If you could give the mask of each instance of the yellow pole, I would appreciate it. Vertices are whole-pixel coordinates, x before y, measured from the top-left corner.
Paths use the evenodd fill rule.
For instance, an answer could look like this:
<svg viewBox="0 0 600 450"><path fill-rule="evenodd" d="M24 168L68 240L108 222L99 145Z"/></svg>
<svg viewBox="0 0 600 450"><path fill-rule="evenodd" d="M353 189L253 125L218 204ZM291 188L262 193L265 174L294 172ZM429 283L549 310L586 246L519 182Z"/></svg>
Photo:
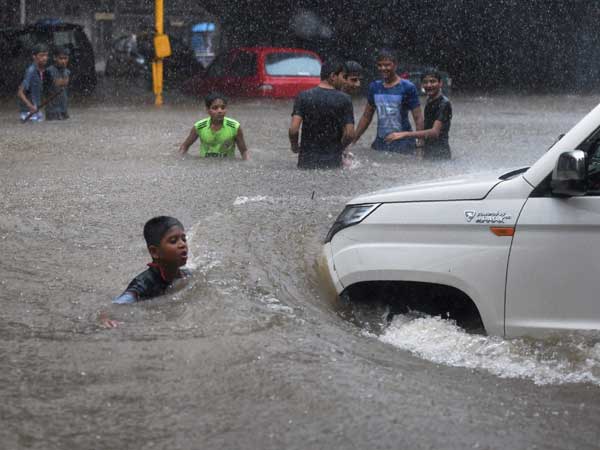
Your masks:
<svg viewBox="0 0 600 450"><path fill-rule="evenodd" d="M153 89L155 96L155 105L159 106L163 104L162 89L163 91L163 62L161 58L155 58L152 64L153 84ZM155 0L155 27L157 35L162 35L164 32L164 9L163 0Z"/></svg>

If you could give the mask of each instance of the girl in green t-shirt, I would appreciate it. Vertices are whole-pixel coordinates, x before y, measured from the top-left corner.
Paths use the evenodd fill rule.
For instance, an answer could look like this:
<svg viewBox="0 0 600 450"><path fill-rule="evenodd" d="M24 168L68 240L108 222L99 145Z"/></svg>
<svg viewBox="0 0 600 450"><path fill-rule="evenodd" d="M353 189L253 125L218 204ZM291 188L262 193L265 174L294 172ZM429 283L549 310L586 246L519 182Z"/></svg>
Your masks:
<svg viewBox="0 0 600 450"><path fill-rule="evenodd" d="M205 97L205 103L209 117L195 123L185 141L180 145L179 150L180 154L185 154L193 143L200 137L200 157L234 157L236 144L243 160L249 160L249 154L239 122L226 116L227 106L227 99L224 95L217 93L212 93Z"/></svg>

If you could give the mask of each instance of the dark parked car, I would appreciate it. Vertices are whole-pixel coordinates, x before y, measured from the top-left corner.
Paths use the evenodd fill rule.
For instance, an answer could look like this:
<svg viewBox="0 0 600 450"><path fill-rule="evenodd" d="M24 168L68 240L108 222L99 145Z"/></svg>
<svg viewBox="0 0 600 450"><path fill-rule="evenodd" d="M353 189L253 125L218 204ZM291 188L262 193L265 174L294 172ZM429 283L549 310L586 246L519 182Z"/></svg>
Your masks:
<svg viewBox="0 0 600 450"><path fill-rule="evenodd" d="M52 64L53 58L53 49L57 47L64 47L69 49L70 53L69 67L71 71L71 76L69 88L71 92L90 93L94 90L97 82L93 49L83 29L80 25L53 20L39 22L33 25L0 29L0 54L3 60L3 67L0 73L0 89L4 92L16 92L27 68L32 62L31 51L34 45L42 43L47 45L50 50L48 65Z"/></svg>
<svg viewBox="0 0 600 450"><path fill-rule="evenodd" d="M142 78L151 85L151 77L152 71L151 64L154 57L153 33L143 33L126 35L116 39L113 43L106 63L105 76L112 77ZM193 50L180 39L170 36L172 55L163 61L163 76L165 85L173 85L189 77L198 70L202 68L201 64L196 60Z"/></svg>

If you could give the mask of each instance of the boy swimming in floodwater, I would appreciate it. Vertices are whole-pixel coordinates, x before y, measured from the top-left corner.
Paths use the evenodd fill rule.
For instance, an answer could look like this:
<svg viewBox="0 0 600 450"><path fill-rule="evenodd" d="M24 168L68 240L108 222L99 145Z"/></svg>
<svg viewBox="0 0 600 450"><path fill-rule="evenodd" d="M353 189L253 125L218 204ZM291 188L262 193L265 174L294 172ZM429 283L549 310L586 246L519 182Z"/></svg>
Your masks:
<svg viewBox="0 0 600 450"><path fill-rule="evenodd" d="M193 143L200 137L200 157L234 157L236 144L243 160L249 160L249 153L243 135L240 123L230 117L226 117L228 99L224 95L217 93L212 93L205 97L205 103L209 117L195 123L186 139L180 146L179 151L181 154L185 154Z"/></svg>
<svg viewBox="0 0 600 450"><path fill-rule="evenodd" d="M143 233L146 241L148 250L152 258L152 262L148 264L149 268L134 278L121 295L113 299L113 303L125 304L147 299L164 294L176 279L184 278L190 274L180 268L186 264L188 248L184 228L180 221L172 217L166 216L159 216L151 219L145 224Z"/></svg>

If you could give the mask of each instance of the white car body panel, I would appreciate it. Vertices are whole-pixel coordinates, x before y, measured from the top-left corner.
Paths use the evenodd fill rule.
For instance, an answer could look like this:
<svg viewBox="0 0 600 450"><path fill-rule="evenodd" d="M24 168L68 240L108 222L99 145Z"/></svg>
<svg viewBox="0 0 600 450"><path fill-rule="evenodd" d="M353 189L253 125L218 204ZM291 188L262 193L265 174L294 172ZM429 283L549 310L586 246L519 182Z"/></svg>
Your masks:
<svg viewBox="0 0 600 450"><path fill-rule="evenodd" d="M498 237L489 230L492 225L513 226L524 199L505 200L451 202L401 203L383 204L358 226L349 227L335 235L331 242L331 250L335 264L335 271L340 284L346 287L358 282L376 280L387 280L427 282L452 286L464 292L476 303L487 331L503 335L504 317L504 290L507 265L511 241L511 237ZM491 220L491 216L474 217L469 223L464 211L473 211L477 214L492 212L504 212L503 223L476 223L477 220Z"/></svg>
<svg viewBox="0 0 600 450"><path fill-rule="evenodd" d="M408 185L379 191L354 198L350 203L354 204L363 203L378 203L422 201L436 201L459 200L471 199L475 200L484 198L500 181L496 172L487 176L484 174L456 177L438 181Z"/></svg>
<svg viewBox="0 0 600 450"><path fill-rule="evenodd" d="M360 196L350 201L349 205L380 203L379 207L359 223L338 231L324 248L324 255L331 278L338 293L356 283L367 281L410 281L441 284L457 288L470 297L478 309L487 333L499 335L537 335L562 329L600 330L600 302L595 281L600 277L600 196L564 198L552 197L531 197L533 191L553 170L560 154L575 149L600 127L600 104L560 140L528 170L507 180L494 176L472 176L394 188ZM492 226L516 227L514 237L498 236L489 231Z"/></svg>
<svg viewBox="0 0 600 450"><path fill-rule="evenodd" d="M600 196L564 198L546 197L528 199L519 218L508 267L506 302L506 335L543 335L552 330L568 329L589 330L600 330L600 296L599 292L600 262Z"/></svg>

